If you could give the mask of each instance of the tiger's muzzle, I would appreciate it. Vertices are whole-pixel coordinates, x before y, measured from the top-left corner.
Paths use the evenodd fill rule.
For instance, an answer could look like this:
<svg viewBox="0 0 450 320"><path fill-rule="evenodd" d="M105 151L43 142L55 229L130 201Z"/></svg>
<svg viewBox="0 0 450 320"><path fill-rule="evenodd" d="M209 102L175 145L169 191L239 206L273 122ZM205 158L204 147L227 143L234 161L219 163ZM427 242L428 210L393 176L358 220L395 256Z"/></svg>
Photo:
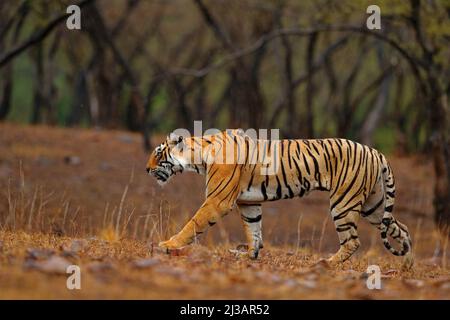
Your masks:
<svg viewBox="0 0 450 320"><path fill-rule="evenodd" d="M166 162L162 164L161 164L154 169L149 169L148 172L156 178L159 184L163 184L167 182L171 176L175 174L174 170L174 166L170 162Z"/></svg>

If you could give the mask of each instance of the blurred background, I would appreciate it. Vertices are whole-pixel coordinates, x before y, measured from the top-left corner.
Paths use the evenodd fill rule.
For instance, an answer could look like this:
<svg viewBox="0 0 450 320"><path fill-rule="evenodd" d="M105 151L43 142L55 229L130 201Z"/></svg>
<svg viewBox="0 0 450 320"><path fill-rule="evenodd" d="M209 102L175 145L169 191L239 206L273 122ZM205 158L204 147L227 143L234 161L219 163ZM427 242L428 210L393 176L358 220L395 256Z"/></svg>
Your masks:
<svg viewBox="0 0 450 320"><path fill-rule="evenodd" d="M37 0L0 0L0 288L0 298L216 298L277 299L310 298L353 299L382 298L449 299L450 282L449 262L450 188L449 97L450 89L450 0ZM282 138L342 137L365 143L385 153L395 173L396 187L395 217L408 226L412 236L416 263L413 270L401 273L401 259L390 254L381 244L379 231L361 218L358 228L362 246L346 265L331 271L316 261L337 251L340 244L329 211L329 194L318 191L305 198L264 203L263 229L264 247L257 261L243 259L228 250L246 241L238 212L234 210L183 252L168 256L157 252L157 244L178 232L204 202L204 177L189 172L178 176L162 189L144 169L150 150L176 128L193 129L194 120L201 120L203 128L279 128ZM67 290L64 277L68 263L83 266L83 290ZM383 272L383 290L367 290L364 273L369 264L378 264ZM76 3L81 11L81 30L69 30L67 7ZM369 30L366 25L371 4L381 8L381 29Z"/></svg>
<svg viewBox="0 0 450 320"><path fill-rule="evenodd" d="M179 0L93 0L73 1L51 0L2 0L0 4L0 120L12 124L35 124L65 127L129 130L142 137L141 147L148 150L166 134L176 128L193 128L193 120L203 120L203 128L280 128L283 138L343 137L356 140L397 156L420 154L429 166L425 177L433 180L427 184L435 222L445 230L450 220L450 170L448 96L450 88L450 2L446 0L402 0L376 1L381 10L381 30L368 30L366 8L375 1L355 0L332 1L328 0L306 1L276 0L271 1ZM66 7L75 3L81 7L81 30L68 30ZM4 143L18 144L17 136L7 137L13 127L3 126ZM65 163L76 164L79 160L65 157ZM20 147L18 159L25 153Z"/></svg>

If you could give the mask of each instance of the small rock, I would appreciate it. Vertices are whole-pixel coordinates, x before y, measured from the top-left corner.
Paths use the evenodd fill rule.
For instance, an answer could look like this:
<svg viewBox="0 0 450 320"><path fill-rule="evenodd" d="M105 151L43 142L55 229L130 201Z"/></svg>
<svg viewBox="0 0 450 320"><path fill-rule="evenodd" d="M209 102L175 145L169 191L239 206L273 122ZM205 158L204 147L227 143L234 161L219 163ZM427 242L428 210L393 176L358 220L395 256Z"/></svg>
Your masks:
<svg viewBox="0 0 450 320"><path fill-rule="evenodd" d="M47 167L53 164L55 162L50 159L44 156L40 155L36 160L36 164L40 166Z"/></svg>
<svg viewBox="0 0 450 320"><path fill-rule="evenodd" d="M412 279L403 279L403 283L409 287L414 288L420 288L424 286L425 284L426 283L422 280Z"/></svg>
<svg viewBox="0 0 450 320"><path fill-rule="evenodd" d="M63 250L60 254L62 257L66 258L77 259L78 257L78 255L74 252L66 250Z"/></svg>
<svg viewBox="0 0 450 320"><path fill-rule="evenodd" d="M278 283L282 281L282 279L279 275L275 274L269 274L265 276L271 281L275 283Z"/></svg>
<svg viewBox="0 0 450 320"><path fill-rule="evenodd" d="M65 156L64 158L64 162L69 165L73 165L76 166L81 164L81 160L80 157L76 156Z"/></svg>
<svg viewBox="0 0 450 320"><path fill-rule="evenodd" d="M136 268L142 269L152 267L161 263L159 259L152 258L148 258L146 259L142 259L136 260L131 264Z"/></svg>
<svg viewBox="0 0 450 320"><path fill-rule="evenodd" d="M315 281L303 279L302 279L298 281L298 284L304 287L311 289L313 289L317 287L317 282Z"/></svg>
<svg viewBox="0 0 450 320"><path fill-rule="evenodd" d="M344 271L345 278L349 280L356 279L363 279L367 278L367 274L366 273L362 273L351 269L349 270Z"/></svg>
<svg viewBox="0 0 450 320"><path fill-rule="evenodd" d="M100 170L105 171L107 171L111 169L113 167L107 162L101 162L101 164L99 166Z"/></svg>
<svg viewBox="0 0 450 320"><path fill-rule="evenodd" d="M88 244L88 241L84 239L76 239L78 240L74 240L71 242L70 249L73 252L78 253L86 248Z"/></svg>
<svg viewBox="0 0 450 320"><path fill-rule="evenodd" d="M122 135L118 136L118 140L124 143L132 143L134 140L132 136L124 134L120 134Z"/></svg>
<svg viewBox="0 0 450 320"><path fill-rule="evenodd" d="M288 280L284 281L283 285L285 285L285 286L293 288L298 286L299 284L299 282L293 279L286 279Z"/></svg>
<svg viewBox="0 0 450 320"><path fill-rule="evenodd" d="M164 266L164 267L159 266L154 270L161 274L170 276L175 277L185 277L187 274L185 270L181 268L177 267L168 267Z"/></svg>
<svg viewBox="0 0 450 320"><path fill-rule="evenodd" d="M94 262L88 264L86 267L89 271L96 273L97 272L103 272L113 270L115 269L115 266L110 262L105 261L107 262L94 261Z"/></svg>
<svg viewBox="0 0 450 320"><path fill-rule="evenodd" d="M61 257L57 256L53 256L48 259L43 261L27 260L24 265L25 268L33 269L49 274L66 274L67 268L71 263L67 260Z"/></svg>
<svg viewBox="0 0 450 320"><path fill-rule="evenodd" d="M26 251L27 255L27 259L40 260L47 259L54 255L55 253L53 250L44 248L43 249L39 248L28 248Z"/></svg>

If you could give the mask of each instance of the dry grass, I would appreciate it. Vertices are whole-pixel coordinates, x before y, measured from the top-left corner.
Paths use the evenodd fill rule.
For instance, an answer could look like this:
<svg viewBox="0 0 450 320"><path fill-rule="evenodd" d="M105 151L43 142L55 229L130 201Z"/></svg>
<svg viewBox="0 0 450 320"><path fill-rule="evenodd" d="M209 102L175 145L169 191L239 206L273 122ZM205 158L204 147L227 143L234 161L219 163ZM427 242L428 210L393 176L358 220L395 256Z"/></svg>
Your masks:
<svg viewBox="0 0 450 320"><path fill-rule="evenodd" d="M153 298L160 299L193 298L248 298L299 299L320 298L339 299L356 298L419 299L450 298L450 273L448 267L448 240L442 241L440 257L432 258L438 239L432 220L432 168L427 159L390 157L396 176L398 193L395 216L408 225L412 233L417 258L415 268L407 272L400 272L401 259L392 256L383 249L377 230L361 220L359 228L363 244L357 255L339 268L331 269L321 264L315 265L319 259L334 252L338 246L337 236L328 215L326 193L314 193L306 198L272 203L264 206L264 230L265 246L256 262L234 255L227 250L244 240L241 223L234 212L214 227L195 245L170 257L159 253L154 244L178 231L202 202L203 178L192 174L179 175L163 190L144 171L146 156L142 150L139 136L127 133L38 127L22 127L9 124L0 124L0 288L0 298ZM29 267L56 256L81 266L82 274L82 289L70 291L66 287L66 276ZM378 264L384 274L382 290L368 290L365 285L364 272L369 264Z"/></svg>

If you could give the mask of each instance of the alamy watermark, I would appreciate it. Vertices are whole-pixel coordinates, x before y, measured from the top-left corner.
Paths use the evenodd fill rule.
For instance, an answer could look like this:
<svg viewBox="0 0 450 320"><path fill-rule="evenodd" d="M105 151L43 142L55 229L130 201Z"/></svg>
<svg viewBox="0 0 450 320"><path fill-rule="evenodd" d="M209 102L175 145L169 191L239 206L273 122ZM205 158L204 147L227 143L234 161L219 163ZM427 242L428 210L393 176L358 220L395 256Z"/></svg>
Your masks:
<svg viewBox="0 0 450 320"><path fill-rule="evenodd" d="M381 10L379 6L377 5L371 5L367 7L366 13L370 14L366 21L366 25L369 30L373 30L376 29L380 30L381 28Z"/></svg>
<svg viewBox="0 0 450 320"><path fill-rule="evenodd" d="M66 25L69 30L81 30L81 8L77 5L69 5L66 10L66 13L71 15L66 19ZM366 19L366 27L370 30L375 30L373 29L381 30L381 8L377 5L371 5L366 8L366 13L371 15Z"/></svg>
<svg viewBox="0 0 450 320"><path fill-rule="evenodd" d="M373 290L375 289L380 290L381 288L381 270L379 266L377 265L369 265L366 271L368 275L368 277L366 281L366 285L369 290Z"/></svg>
<svg viewBox="0 0 450 320"><path fill-rule="evenodd" d="M70 274L67 279L66 281L66 285L67 289L72 290L80 290L81 288L81 270L79 266L77 265L69 265L66 270L66 274Z"/></svg>
<svg viewBox="0 0 450 320"><path fill-rule="evenodd" d="M169 144L172 143L176 151L186 164L192 165L213 164L250 164L248 165L261 164L260 172L263 175L274 175L279 171L282 154L281 142L279 129L248 129L244 131L243 129L229 129L225 130L226 134L222 135L223 131L215 128L206 129L203 133L202 121L194 121L194 131L192 136L188 129L182 128L178 128L171 133L168 138ZM189 148L186 147L186 139L193 138ZM200 137L209 143L206 144L202 143L195 139Z"/></svg>
<svg viewBox="0 0 450 320"><path fill-rule="evenodd" d="M66 19L66 25L69 30L80 30L81 28L81 10L79 6L77 5L71 5L67 7L66 12L66 13L71 15Z"/></svg>

